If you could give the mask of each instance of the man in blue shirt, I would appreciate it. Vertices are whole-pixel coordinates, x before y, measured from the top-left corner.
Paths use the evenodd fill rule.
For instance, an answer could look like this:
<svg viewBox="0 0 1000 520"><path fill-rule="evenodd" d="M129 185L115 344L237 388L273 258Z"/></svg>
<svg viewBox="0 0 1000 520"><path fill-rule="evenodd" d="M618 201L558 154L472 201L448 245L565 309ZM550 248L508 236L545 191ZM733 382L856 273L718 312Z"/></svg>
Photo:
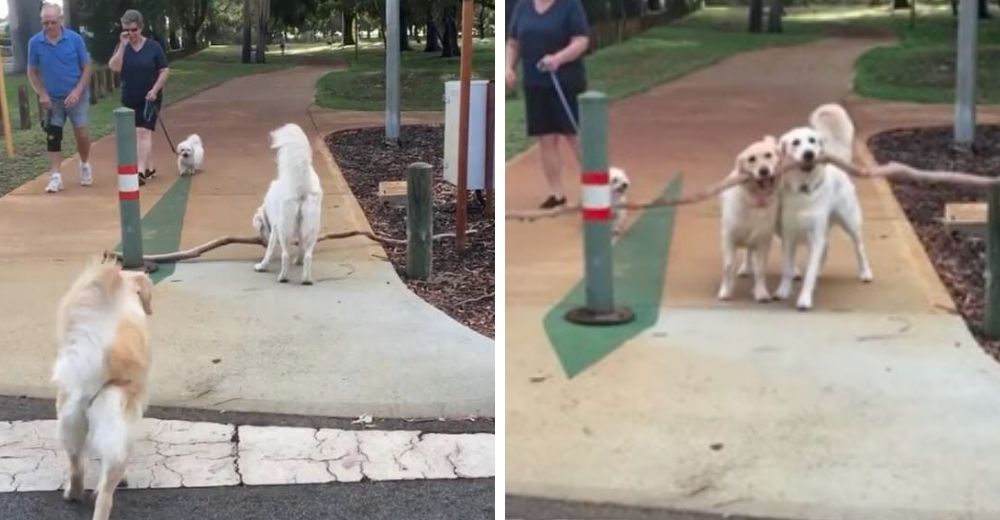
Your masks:
<svg viewBox="0 0 1000 520"><path fill-rule="evenodd" d="M89 186L93 184L92 171L89 161L90 142L87 130L89 99L90 57L82 38L79 34L63 26L63 14L60 6L52 4L43 4L41 15L43 30L30 39L28 47L29 53L28 78L45 111L44 116L51 169L51 177L45 191L53 194L63 189L60 167L62 161L61 150L64 123L68 118L72 124L80 157L80 185Z"/></svg>

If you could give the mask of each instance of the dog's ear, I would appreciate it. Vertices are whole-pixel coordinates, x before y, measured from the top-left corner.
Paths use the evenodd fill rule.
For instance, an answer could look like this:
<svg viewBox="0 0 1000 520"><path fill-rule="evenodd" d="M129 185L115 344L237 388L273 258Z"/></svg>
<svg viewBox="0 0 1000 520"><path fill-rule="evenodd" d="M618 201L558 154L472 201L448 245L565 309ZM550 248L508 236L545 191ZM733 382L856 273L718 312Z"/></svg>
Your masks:
<svg viewBox="0 0 1000 520"><path fill-rule="evenodd" d="M105 296L113 296L120 289L122 281L120 274L121 270L117 264L101 264L98 272L93 282Z"/></svg>
<svg viewBox="0 0 1000 520"><path fill-rule="evenodd" d="M152 296L153 284L150 278L145 273L131 274L130 272L134 291L138 295L144 311L148 315L152 315Z"/></svg>

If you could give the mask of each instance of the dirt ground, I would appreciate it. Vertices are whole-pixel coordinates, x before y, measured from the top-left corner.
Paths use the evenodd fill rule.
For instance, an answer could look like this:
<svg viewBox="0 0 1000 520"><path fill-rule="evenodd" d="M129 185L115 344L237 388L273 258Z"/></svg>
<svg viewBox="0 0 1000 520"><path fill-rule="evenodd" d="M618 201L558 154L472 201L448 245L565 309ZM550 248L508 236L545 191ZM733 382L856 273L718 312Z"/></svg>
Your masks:
<svg viewBox="0 0 1000 520"><path fill-rule="evenodd" d="M893 181L892 188L942 280L970 329L987 352L1000 361L1000 341L985 339L981 326L984 312L985 270L986 242L980 238L946 230L940 221L943 216L946 203L985 201L986 194L982 189L947 185L932 185L910 181ZM1000 126L980 126L977 130L977 138L971 154L955 151L952 147L952 127L895 130L876 135L869 141L869 146L879 163L894 160L907 163L919 168L964 171L986 176L996 175L1000 170Z"/></svg>
<svg viewBox="0 0 1000 520"><path fill-rule="evenodd" d="M378 200L378 182L405 179L407 165L416 162L425 162L434 166L434 234L455 231L456 188L443 179L443 126L403 126L401 131L402 147L396 148L384 145L384 128L352 130L332 134L325 140L376 233L399 239L406 238L405 207L394 207ZM494 337L495 299L494 295L495 251L494 212L489 208L483 208L470 194L468 205L468 229L476 232L468 235L465 254L458 254L453 237L435 241L433 248L433 269L431 278L426 281L408 279L405 272L406 256L405 246L385 246L390 259L402 279L416 294L465 325L489 337Z"/></svg>

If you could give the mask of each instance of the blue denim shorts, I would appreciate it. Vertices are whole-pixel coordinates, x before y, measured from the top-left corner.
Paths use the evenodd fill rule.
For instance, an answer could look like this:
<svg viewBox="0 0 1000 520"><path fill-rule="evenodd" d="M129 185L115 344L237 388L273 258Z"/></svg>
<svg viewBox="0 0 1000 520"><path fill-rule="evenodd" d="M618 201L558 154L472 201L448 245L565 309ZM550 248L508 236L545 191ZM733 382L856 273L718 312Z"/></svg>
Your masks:
<svg viewBox="0 0 1000 520"><path fill-rule="evenodd" d="M89 89L85 89L76 105L70 108L66 108L64 102L64 98L51 98L51 116L47 124L54 126L64 126L66 119L69 119L75 128L79 128L88 126L88 118L90 98Z"/></svg>

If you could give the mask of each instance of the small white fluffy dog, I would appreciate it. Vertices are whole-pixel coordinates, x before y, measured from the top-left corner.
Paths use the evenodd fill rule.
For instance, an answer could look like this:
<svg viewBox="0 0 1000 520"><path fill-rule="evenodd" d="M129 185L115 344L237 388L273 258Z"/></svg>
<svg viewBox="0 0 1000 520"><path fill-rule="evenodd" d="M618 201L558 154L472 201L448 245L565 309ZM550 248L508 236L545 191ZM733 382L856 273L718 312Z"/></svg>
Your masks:
<svg viewBox="0 0 1000 520"><path fill-rule="evenodd" d="M630 186L630 180L623 169L616 167L609 167L610 184L612 196L612 205L615 206L626 203L626 193ZM614 218L613 231L614 235L618 235L622 232L627 214L625 208L613 208Z"/></svg>
<svg viewBox="0 0 1000 520"><path fill-rule="evenodd" d="M252 222L259 235L266 241L267 247L263 259L253 267L258 272L265 272L280 246L281 252L281 267L278 277L279 282L287 282L293 251L296 264L302 263L302 285L309 285L313 283L311 271L313 251L320 231L322 198L323 193L318 176L312 166L312 150L307 135L298 125L289 123L271 132L271 149L277 149L278 178L271 182L262 206L258 208Z"/></svg>
<svg viewBox="0 0 1000 520"><path fill-rule="evenodd" d="M796 253L800 243L808 246L809 256L797 304L799 311L812 309L815 285L825 259L830 225L836 224L845 230L854 244L860 279L869 283L873 278L862 240L862 212L855 188L847 173L834 165L816 161L824 154L836 155L848 161L852 161L852 147L855 131L851 118L842 106L835 104L825 104L814 110L810 117L810 126L792 129L781 137L780 144L783 157L796 161L799 165L784 176L781 197L780 235L783 243L783 262L781 282L776 293L777 298L785 299L790 296L796 264Z"/></svg>
<svg viewBox="0 0 1000 520"><path fill-rule="evenodd" d="M143 273L122 271L116 264L95 263L84 270L61 300L57 316L57 335L59 348L51 377L58 387L57 410L59 436L69 458L70 477L63 496L68 500L83 501L85 464L90 456L100 459L101 469L93 520L109 519L115 489L123 478L135 430L145 410L147 395L146 385L151 359L146 315L151 315L152 281Z"/></svg>
<svg viewBox="0 0 1000 520"><path fill-rule="evenodd" d="M200 136L196 134L192 134L177 145L177 165L180 176L191 175L201 170L204 158L204 150Z"/></svg>
<svg viewBox="0 0 1000 520"><path fill-rule="evenodd" d="M756 301L761 302L769 301L771 297L766 286L765 270L779 211L778 181L778 169L780 157L777 139L769 135L743 149L737 157L730 177L745 175L752 177L752 182L739 185L720 194L721 212L721 232L723 263L722 279L717 298L724 300L731 298L737 275L738 254L742 248L746 250L746 265L753 266L754 282L753 294Z"/></svg>

